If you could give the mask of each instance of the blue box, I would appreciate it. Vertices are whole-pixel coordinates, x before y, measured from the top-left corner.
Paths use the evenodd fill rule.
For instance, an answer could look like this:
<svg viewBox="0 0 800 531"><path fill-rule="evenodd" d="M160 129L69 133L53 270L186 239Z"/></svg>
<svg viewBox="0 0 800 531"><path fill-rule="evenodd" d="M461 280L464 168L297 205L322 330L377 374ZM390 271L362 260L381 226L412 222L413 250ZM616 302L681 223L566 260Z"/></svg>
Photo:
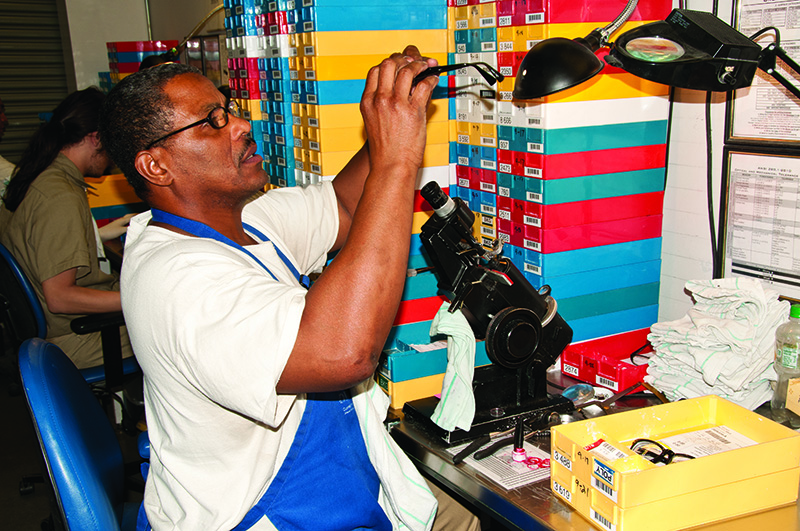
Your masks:
<svg viewBox="0 0 800 531"><path fill-rule="evenodd" d="M553 275L565 275L623 265L661 259L661 238L651 238L608 245L598 246L555 253L539 253L535 251L525 249L525 270L534 274ZM529 265L533 265L539 268L540 272L530 271Z"/></svg>
<svg viewBox="0 0 800 531"><path fill-rule="evenodd" d="M534 288L538 289L545 285L550 285L553 295L556 299L569 298L594 293L656 282L660 282L661 260L654 260L586 271L567 275L547 276L540 276L524 272L524 252L515 254L517 259L522 258L523 264L520 268L526 278ZM513 263L515 258L511 258Z"/></svg>
<svg viewBox="0 0 800 531"><path fill-rule="evenodd" d="M447 4L429 5L415 5L411 7L406 4L393 2L389 5L369 5L319 6L302 8L299 18L302 22L302 30L298 24L297 32L326 31L371 31L421 29L447 29Z"/></svg>

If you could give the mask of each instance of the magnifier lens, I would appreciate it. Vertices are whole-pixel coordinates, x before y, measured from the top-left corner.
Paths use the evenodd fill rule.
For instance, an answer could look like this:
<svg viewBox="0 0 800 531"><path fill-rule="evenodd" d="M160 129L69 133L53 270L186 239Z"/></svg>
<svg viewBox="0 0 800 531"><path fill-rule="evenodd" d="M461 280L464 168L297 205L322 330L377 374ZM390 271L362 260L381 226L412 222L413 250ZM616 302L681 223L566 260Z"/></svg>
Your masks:
<svg viewBox="0 0 800 531"><path fill-rule="evenodd" d="M625 50L632 56L637 59L652 62L666 62L673 61L682 57L685 53L684 48L679 44L671 40L659 37L642 37L631 40L625 46Z"/></svg>
<svg viewBox="0 0 800 531"><path fill-rule="evenodd" d="M589 401L593 399L595 394L594 389L590 384L576 384L566 388L562 393L562 396L572 401L577 406Z"/></svg>

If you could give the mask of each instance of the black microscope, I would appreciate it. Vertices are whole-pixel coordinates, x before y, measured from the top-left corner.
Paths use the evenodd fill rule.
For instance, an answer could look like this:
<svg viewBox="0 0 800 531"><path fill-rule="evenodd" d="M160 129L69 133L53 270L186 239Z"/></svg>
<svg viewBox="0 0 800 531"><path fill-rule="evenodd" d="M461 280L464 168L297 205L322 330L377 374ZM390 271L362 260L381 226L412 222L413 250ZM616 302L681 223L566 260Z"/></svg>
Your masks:
<svg viewBox="0 0 800 531"><path fill-rule="evenodd" d="M572 402L560 396L552 396L547 393L547 370L571 341L573 331L557 311L557 302L550 295L549 285L536 290L509 259L500 255L502 245L496 240L494 250L485 250L473 236L474 214L461 198L450 198L433 180L422 187L421 196L434 208L434 213L421 229L422 243L437 276L439 289L449 297L449 312L462 310L477 340L485 340L487 353L492 364L475 369L473 383L476 411L472 427L468 432L460 429L445 431L429 419L440 399L433 397L407 402L403 409L405 418L451 445L492 433L513 429L520 420L531 429L545 428L552 413L571 413L574 409Z"/></svg>

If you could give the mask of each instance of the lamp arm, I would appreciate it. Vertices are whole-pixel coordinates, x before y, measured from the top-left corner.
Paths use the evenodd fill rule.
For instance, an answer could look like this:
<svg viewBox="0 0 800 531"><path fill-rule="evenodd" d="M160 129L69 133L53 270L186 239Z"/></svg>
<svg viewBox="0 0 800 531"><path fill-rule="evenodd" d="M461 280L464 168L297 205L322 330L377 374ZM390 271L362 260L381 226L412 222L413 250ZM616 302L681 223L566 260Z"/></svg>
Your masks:
<svg viewBox="0 0 800 531"><path fill-rule="evenodd" d="M601 46L607 46L609 38L618 28L628 20L637 6L639 0L629 0L623 11L609 24L600 30L601 38Z"/></svg>
<svg viewBox="0 0 800 531"><path fill-rule="evenodd" d="M795 61L779 46L775 43L771 43L764 49L759 57L758 64L759 68L771 76L796 97L800 100L800 88L791 83L776 70L776 57L785 62L792 70L795 74L800 74L800 65Z"/></svg>
<svg viewBox="0 0 800 531"><path fill-rule="evenodd" d="M178 51L186 45L188 41L195 37L197 33L201 30L210 19L214 15L219 11L223 9L224 5L223 2L212 9L191 31L177 47Z"/></svg>

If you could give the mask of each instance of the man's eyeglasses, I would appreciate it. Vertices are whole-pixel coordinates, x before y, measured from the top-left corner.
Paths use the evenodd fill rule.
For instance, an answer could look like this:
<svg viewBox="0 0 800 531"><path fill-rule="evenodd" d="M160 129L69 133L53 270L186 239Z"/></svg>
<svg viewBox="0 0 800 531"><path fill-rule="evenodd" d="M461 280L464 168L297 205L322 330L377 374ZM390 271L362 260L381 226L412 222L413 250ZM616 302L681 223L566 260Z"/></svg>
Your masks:
<svg viewBox="0 0 800 531"><path fill-rule="evenodd" d="M154 145L174 135L194 127L207 123L215 129L222 129L229 123L229 113L236 117L240 117L241 113L240 108L236 100L231 100L226 107L215 107L205 118L195 122L162 136L146 145L144 149L149 149Z"/></svg>
<svg viewBox="0 0 800 531"><path fill-rule="evenodd" d="M427 77L447 72L461 69L469 67L476 69L485 80L491 85L504 80L506 77L490 65L484 62L473 62L469 63L459 63L448 65L442 65L428 68L417 75L414 79L412 84L415 85Z"/></svg>
<svg viewBox="0 0 800 531"><path fill-rule="evenodd" d="M635 452L641 455L655 464L661 463L666 464L694 459L695 457L687 454L677 453L658 442L650 439L641 438L633 441L630 448Z"/></svg>

